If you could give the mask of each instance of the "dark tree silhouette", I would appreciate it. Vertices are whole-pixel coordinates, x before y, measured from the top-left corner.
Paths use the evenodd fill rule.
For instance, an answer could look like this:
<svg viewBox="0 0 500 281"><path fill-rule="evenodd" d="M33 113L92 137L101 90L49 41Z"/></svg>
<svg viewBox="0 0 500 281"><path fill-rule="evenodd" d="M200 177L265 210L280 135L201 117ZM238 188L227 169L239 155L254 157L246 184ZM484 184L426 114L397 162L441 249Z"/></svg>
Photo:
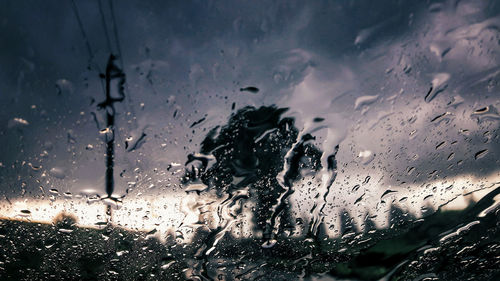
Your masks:
<svg viewBox="0 0 500 281"><path fill-rule="evenodd" d="M321 167L321 151L307 142L315 138L309 135L303 136L299 143L297 139L299 134L292 118L282 118L281 115L288 109L271 106L264 106L257 108L248 106L240 109L230 117L227 124L211 129L201 144L200 154L189 154L186 165L192 165L186 172L183 178L184 183L199 181L203 182L210 189L215 189L217 196L221 196L237 189L248 187L250 200L255 201L256 207L253 213L254 230L263 234L265 240L270 237L270 226L266 225L266 221L277 214L280 218L280 226L279 233L286 229L294 226L294 221L290 213L289 203L285 200L284 204L278 205L278 199L286 190L278 181L277 177L284 168L286 153L297 143L293 149L293 155L290 159L289 168L285 174L285 181L290 184L300 178L300 170L306 168L317 172ZM210 162L215 158L215 163Z"/></svg>

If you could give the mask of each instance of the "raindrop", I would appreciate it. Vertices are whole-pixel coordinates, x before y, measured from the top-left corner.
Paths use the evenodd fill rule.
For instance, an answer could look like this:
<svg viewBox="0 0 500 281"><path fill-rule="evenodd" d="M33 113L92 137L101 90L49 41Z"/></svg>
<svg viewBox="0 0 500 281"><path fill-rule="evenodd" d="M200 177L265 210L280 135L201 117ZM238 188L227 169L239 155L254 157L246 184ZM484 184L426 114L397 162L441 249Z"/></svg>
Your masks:
<svg viewBox="0 0 500 281"><path fill-rule="evenodd" d="M433 42L435 43L431 43L429 47L430 51L435 54L438 58L440 60L442 60L445 56L451 49L451 47L445 42Z"/></svg>
<svg viewBox="0 0 500 281"><path fill-rule="evenodd" d="M25 126L29 125L29 122L26 120L25 119L16 117L8 121L7 127L9 128Z"/></svg>
<svg viewBox="0 0 500 281"><path fill-rule="evenodd" d="M187 192L195 192L199 193L208 189L208 186L204 184L200 183L195 183L197 184L190 184L186 187L184 191Z"/></svg>
<svg viewBox="0 0 500 281"><path fill-rule="evenodd" d="M122 203L121 198L107 197L105 198L102 199L102 200L104 204L109 206L115 209L120 209L122 205Z"/></svg>
<svg viewBox="0 0 500 281"><path fill-rule="evenodd" d="M114 137L113 130L111 128L107 127L108 128L101 129L99 132L101 137L103 141L107 142L112 141Z"/></svg>
<svg viewBox="0 0 500 281"><path fill-rule="evenodd" d="M65 234L69 234L73 232L73 230L71 229L60 228L58 231Z"/></svg>
<svg viewBox="0 0 500 281"><path fill-rule="evenodd" d="M50 175L51 175L59 179L64 179L66 175L64 174L66 173L64 169L59 167L54 167L49 170Z"/></svg>
<svg viewBox="0 0 500 281"><path fill-rule="evenodd" d="M412 130L409 135L409 138L410 140L415 138L417 136L417 132L419 131L416 130Z"/></svg>
<svg viewBox="0 0 500 281"><path fill-rule="evenodd" d="M467 136L470 135L470 131L467 129L462 129L458 131L460 132L459 133Z"/></svg>
<svg viewBox="0 0 500 281"><path fill-rule="evenodd" d="M142 131L141 135L136 138L132 137L134 136L128 136L130 137L126 138L125 145L125 147L129 153L130 152L138 149L146 142L146 138L147 134L143 132Z"/></svg>
<svg viewBox="0 0 500 281"><path fill-rule="evenodd" d="M488 150L486 149L482 150L481 150L477 152L476 152L474 156L475 160L477 160L484 157L488 152Z"/></svg>
<svg viewBox="0 0 500 281"><path fill-rule="evenodd" d="M249 87L240 88L240 91L245 92L243 91L248 92L255 94L259 92L259 89L258 88L253 86L249 86Z"/></svg>
<svg viewBox="0 0 500 281"><path fill-rule="evenodd" d="M58 190L56 189L50 189L49 192L53 194L59 194Z"/></svg>
<svg viewBox="0 0 500 281"><path fill-rule="evenodd" d="M476 118L479 123L480 123L487 120L500 120L500 115L498 112L497 108L496 108L492 105L486 107L475 110L471 115L471 118Z"/></svg>
<svg viewBox="0 0 500 281"><path fill-rule="evenodd" d="M448 161L452 160L454 158L455 154L455 153L452 152L452 154L451 152L447 158Z"/></svg>
<svg viewBox="0 0 500 281"><path fill-rule="evenodd" d="M431 83L431 87L424 99L427 103L431 101L440 93L446 89L448 85L447 82L451 76L447 73L439 73L434 76L434 77Z"/></svg>
<svg viewBox="0 0 500 281"><path fill-rule="evenodd" d="M463 104L466 101L459 95L455 96L454 96L452 101L447 104L448 106L456 108L459 105Z"/></svg>
<svg viewBox="0 0 500 281"><path fill-rule="evenodd" d="M206 120L206 117L204 117L202 118L197 121L193 122L191 126L188 128L192 128L199 124L200 124Z"/></svg>
<svg viewBox="0 0 500 281"><path fill-rule="evenodd" d="M435 148L436 150L442 147L445 143L445 141L440 142L438 145L437 144Z"/></svg>
<svg viewBox="0 0 500 281"><path fill-rule="evenodd" d="M177 261L173 260L169 260L171 261L163 261L165 262L161 265L161 269L165 270L166 269L167 269L173 264Z"/></svg>
<svg viewBox="0 0 500 281"><path fill-rule="evenodd" d="M380 199L383 199L386 195L397 192L398 191L390 190L386 190L382 195Z"/></svg>
<svg viewBox="0 0 500 281"><path fill-rule="evenodd" d="M375 155L372 151L369 150L359 151L358 157L360 158L362 164L366 165L368 164L374 159Z"/></svg>
<svg viewBox="0 0 500 281"><path fill-rule="evenodd" d="M371 178L371 176L367 176L363 182L362 184L364 185L365 184L369 183L369 182Z"/></svg>
<svg viewBox="0 0 500 281"><path fill-rule="evenodd" d="M363 200L363 198L365 194L364 192L360 197L355 200L354 205L355 205Z"/></svg>
<svg viewBox="0 0 500 281"><path fill-rule="evenodd" d="M407 174L410 175L412 174L415 169L415 167L408 167L407 170Z"/></svg>
<svg viewBox="0 0 500 281"><path fill-rule="evenodd" d="M40 164L40 166L36 166L31 163L28 163L28 164L31 168L31 169L35 171L39 171L42 167Z"/></svg>
<svg viewBox="0 0 500 281"><path fill-rule="evenodd" d="M71 82L68 80L64 79L60 79L56 81L55 85L57 90L57 94L60 95L67 95L71 94L73 90L73 86Z"/></svg>
<svg viewBox="0 0 500 281"><path fill-rule="evenodd" d="M373 103L378 99L379 95L371 95L373 96L368 95L367 96L363 96L359 97L355 100L354 109L357 110L364 106L367 106Z"/></svg>
<svg viewBox="0 0 500 281"><path fill-rule="evenodd" d="M431 119L431 122L439 121L438 123L442 121L440 120L444 120L448 118L442 118L450 115L452 114L450 112L446 112L444 113L434 117L435 118Z"/></svg>
<svg viewBox="0 0 500 281"><path fill-rule="evenodd" d="M129 251L125 250L120 250L122 251L117 251L116 254L118 257L123 256L125 254L129 253Z"/></svg>
<svg viewBox="0 0 500 281"><path fill-rule="evenodd" d="M263 248L271 248L276 245L277 241L278 240L272 239L267 241L266 241L260 246Z"/></svg>

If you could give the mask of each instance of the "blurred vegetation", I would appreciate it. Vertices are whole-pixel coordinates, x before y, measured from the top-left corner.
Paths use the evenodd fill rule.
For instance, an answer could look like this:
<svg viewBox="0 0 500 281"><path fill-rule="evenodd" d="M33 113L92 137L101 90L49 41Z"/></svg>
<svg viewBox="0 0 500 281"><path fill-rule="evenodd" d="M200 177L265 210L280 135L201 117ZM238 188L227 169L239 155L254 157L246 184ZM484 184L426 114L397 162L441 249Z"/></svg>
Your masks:
<svg viewBox="0 0 500 281"><path fill-rule="evenodd" d="M342 225L343 237L334 239L320 236L313 239L282 237L275 247L263 249L259 239L235 239L228 234L220 241L205 268L209 276L216 276L215 280L293 280L301 276L312 276L324 273L345 280L378 280L385 276L387 280L500 280L500 209L496 208L483 217L476 216L494 203L493 197L499 193L498 189L477 203L462 211L438 211L422 219L408 218L405 222L397 217L402 211L394 208L391 214L399 223L390 229L358 233L348 224ZM100 228L83 228L75 226L75 219L68 215L61 215L52 225L6 220L0 220L0 280L186 280L189 272L202 260L196 256L208 233L200 232L190 244L180 244L171 236L167 236L162 244L152 233L125 230L111 226Z"/></svg>

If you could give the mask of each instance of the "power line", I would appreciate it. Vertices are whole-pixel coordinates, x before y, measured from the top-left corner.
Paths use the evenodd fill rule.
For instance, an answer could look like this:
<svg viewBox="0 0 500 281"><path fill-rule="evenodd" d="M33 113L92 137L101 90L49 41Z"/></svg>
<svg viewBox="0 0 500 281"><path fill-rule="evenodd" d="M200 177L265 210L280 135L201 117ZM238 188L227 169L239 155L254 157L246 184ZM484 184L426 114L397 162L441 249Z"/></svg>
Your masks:
<svg viewBox="0 0 500 281"><path fill-rule="evenodd" d="M113 29L115 39L117 47L118 55L118 59L120 60L121 68L124 69L123 58L119 39L117 26L116 21L113 4L112 5L112 0L109 0L109 4L111 13Z"/></svg>
<svg viewBox="0 0 500 281"><path fill-rule="evenodd" d="M85 30L83 26L82 21L78 12L78 9L74 0L71 0L72 4L73 10L76 16L77 21L79 25L80 30L84 39L86 46L90 56L90 61L94 57L92 49L88 38L86 34Z"/></svg>
<svg viewBox="0 0 500 281"><path fill-rule="evenodd" d="M89 54L89 59L88 64L89 70L92 65L92 61L94 57L94 53L91 46L90 42L84 28L80 15L78 11L78 8L74 0L72 0L72 7L74 12L81 32L87 48L87 50ZM95 68L98 72L98 73L102 73L98 64L97 65L96 63ZM105 92L104 84L101 79L101 87Z"/></svg>
<svg viewBox="0 0 500 281"><path fill-rule="evenodd" d="M107 26L103 11L102 6L101 0L98 0L99 11L101 16L101 20L104 31L107 44L109 52L112 54L113 53L113 49L112 48Z"/></svg>

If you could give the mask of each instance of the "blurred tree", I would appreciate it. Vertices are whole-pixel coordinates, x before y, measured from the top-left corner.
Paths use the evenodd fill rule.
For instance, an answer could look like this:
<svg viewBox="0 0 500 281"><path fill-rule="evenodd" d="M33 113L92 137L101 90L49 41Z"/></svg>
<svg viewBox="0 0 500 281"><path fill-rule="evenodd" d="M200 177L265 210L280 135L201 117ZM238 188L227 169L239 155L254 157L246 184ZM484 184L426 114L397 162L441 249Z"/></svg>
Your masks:
<svg viewBox="0 0 500 281"><path fill-rule="evenodd" d="M253 215L254 231L259 234L263 234L264 240L269 239L273 226L269 225L269 218L273 221L279 216L280 221L278 233L294 227L294 221L292 217L288 200L281 203L277 200L290 188L292 182L298 180L301 176L300 170L306 168L317 172L321 167L321 151L308 142L315 139L310 135L302 136L301 140L297 140L299 133L292 118L282 118L281 115L288 109L271 106L263 106L259 108L247 106L232 114L227 124L211 129L201 144L200 154L190 154L185 165L193 165L187 168L183 180L184 184L201 180L210 189L215 189L217 196L222 196L235 190L248 187L250 198L255 204ZM284 183L280 183L278 177L284 170ZM286 158L287 153L292 150L291 157ZM290 162L285 170L285 161ZM211 164L214 157L216 162Z"/></svg>

